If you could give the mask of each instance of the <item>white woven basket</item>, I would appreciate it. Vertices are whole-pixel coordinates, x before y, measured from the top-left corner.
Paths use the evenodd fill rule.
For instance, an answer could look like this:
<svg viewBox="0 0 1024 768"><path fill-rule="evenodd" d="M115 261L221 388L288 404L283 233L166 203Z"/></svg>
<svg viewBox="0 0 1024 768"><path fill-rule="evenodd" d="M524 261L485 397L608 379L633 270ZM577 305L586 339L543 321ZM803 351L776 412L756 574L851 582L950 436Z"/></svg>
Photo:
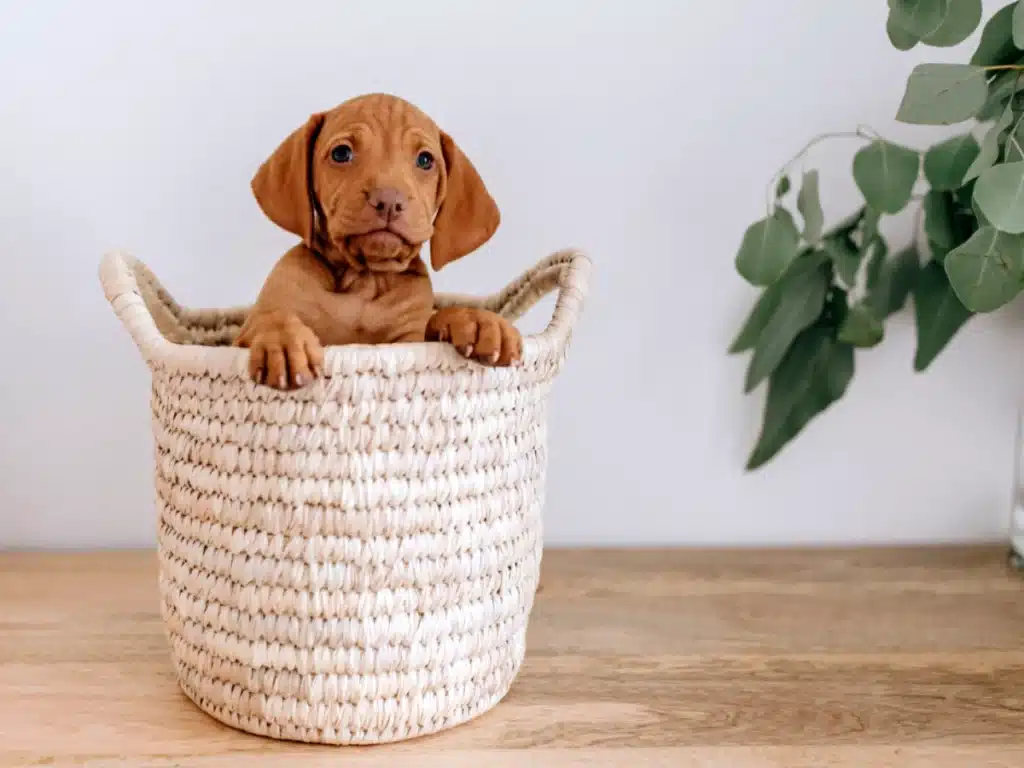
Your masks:
<svg viewBox="0 0 1024 768"><path fill-rule="evenodd" d="M328 348L322 379L297 392L283 393L253 384L247 373L247 350L230 347L247 309L189 311L175 303L141 262L124 253L106 254L99 269L104 292L152 370L152 399L162 612L181 689L202 709L227 725L275 738L337 744L381 743L425 735L458 725L492 708L506 695L524 658L526 629L539 575L546 461L546 409L550 385L562 362L586 291L590 261L568 250L545 259L499 294L483 300L441 295L436 303L483 306L515 320L548 291L559 289L554 315L544 332L524 338L522 366L498 369L466 361L448 344L428 343Z"/></svg>

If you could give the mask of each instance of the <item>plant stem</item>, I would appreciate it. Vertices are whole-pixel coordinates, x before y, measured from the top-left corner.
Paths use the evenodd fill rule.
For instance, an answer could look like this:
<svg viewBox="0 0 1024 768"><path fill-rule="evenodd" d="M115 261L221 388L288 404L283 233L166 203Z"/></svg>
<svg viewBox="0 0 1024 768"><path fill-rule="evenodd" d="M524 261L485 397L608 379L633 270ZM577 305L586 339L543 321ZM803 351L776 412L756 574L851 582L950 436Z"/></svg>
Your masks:
<svg viewBox="0 0 1024 768"><path fill-rule="evenodd" d="M813 138L795 155L787 162L771 177L766 190L767 211L769 216L773 213L775 199L774 192L779 180L784 175L812 149L821 142L832 139L849 138L872 141L881 138L874 130L866 126L858 126L857 131L833 132L823 133Z"/></svg>
<svg viewBox="0 0 1024 768"><path fill-rule="evenodd" d="M982 67L983 71L1004 71L1009 70L1024 71L1024 65L1014 64L1007 64L1005 65L994 65Z"/></svg>
<svg viewBox="0 0 1024 768"><path fill-rule="evenodd" d="M1018 152L1021 152L1021 148L1014 138L1017 130L1024 115L1023 115L1017 117L1016 122L1010 127L1010 131L1008 135L1008 140L1004 145L1001 153L997 156L997 160L1002 159L1005 163L1008 153L1010 140L1017 148ZM1024 70L1018 68L1014 81L1012 90L1006 108L1011 112L1011 116L1015 112L1014 107L1014 101Z"/></svg>
<svg viewBox="0 0 1024 768"><path fill-rule="evenodd" d="M924 206L920 204L915 216L915 222L912 240L913 245L920 255L920 240L922 232L922 226L924 215Z"/></svg>

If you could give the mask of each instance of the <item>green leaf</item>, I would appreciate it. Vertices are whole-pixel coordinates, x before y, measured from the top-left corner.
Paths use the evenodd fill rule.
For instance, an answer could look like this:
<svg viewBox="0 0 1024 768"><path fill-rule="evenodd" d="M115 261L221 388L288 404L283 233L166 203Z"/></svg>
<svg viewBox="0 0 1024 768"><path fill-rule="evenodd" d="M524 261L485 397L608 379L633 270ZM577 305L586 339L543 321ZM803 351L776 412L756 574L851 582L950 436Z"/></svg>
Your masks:
<svg viewBox="0 0 1024 768"><path fill-rule="evenodd" d="M945 249L951 249L957 245L954 224L954 202L953 197L950 193L933 190L926 194L923 202L924 216L924 228L929 241Z"/></svg>
<svg viewBox="0 0 1024 768"><path fill-rule="evenodd" d="M1015 0L999 10L992 16L983 29L978 46L970 61L971 65L983 67L1004 65L1012 62L1020 53L1014 44L1012 31L1014 10L1017 3Z"/></svg>
<svg viewBox="0 0 1024 768"><path fill-rule="evenodd" d="M820 202L818 170L811 170L804 174L797 202L797 206L804 220L803 238L809 245L817 245L821 238L824 221L824 217Z"/></svg>
<svg viewBox="0 0 1024 768"><path fill-rule="evenodd" d="M884 262L876 285L869 295L868 301L876 314L884 318L902 310L915 282L920 265L919 255L915 246L910 246Z"/></svg>
<svg viewBox="0 0 1024 768"><path fill-rule="evenodd" d="M948 139L935 145L926 152L923 163L925 176L933 189L950 191L958 188L962 185L965 174L980 152L979 144L970 133Z"/></svg>
<svg viewBox="0 0 1024 768"><path fill-rule="evenodd" d="M843 285L849 288L855 284L860 267L866 256L870 255L873 245L880 241L879 226L881 214L873 208L865 206L854 216L843 222L843 226L833 229L826 237L821 245L830 259Z"/></svg>
<svg viewBox="0 0 1024 768"><path fill-rule="evenodd" d="M917 345L914 362L914 370L920 372L927 368L973 314L962 303L952 288L942 264L932 260L920 270L913 290L917 333Z"/></svg>
<svg viewBox="0 0 1024 768"><path fill-rule="evenodd" d="M823 260L820 254L806 251L796 259L782 276L764 290L752 309L740 331L728 349L729 354L735 354L752 349L757 345L763 331L776 311L784 295L791 290L791 284L799 283L805 279L804 273L813 272L821 268Z"/></svg>
<svg viewBox="0 0 1024 768"><path fill-rule="evenodd" d="M774 282L785 270L797 255L798 251L799 235L792 217L785 209L777 208L773 214L749 226L744 235L736 259L736 268L740 275L753 285L764 286Z"/></svg>
<svg viewBox="0 0 1024 768"><path fill-rule="evenodd" d="M974 192L974 199L993 228L1013 234L1024 233L1024 161L996 165L986 170L978 179Z"/></svg>
<svg viewBox="0 0 1024 768"><path fill-rule="evenodd" d="M973 313L990 312L1006 304L1019 293L1024 282L1024 237L1001 232L991 227L982 227L967 241L949 253L944 261L944 267L951 286L964 306Z"/></svg>
<svg viewBox="0 0 1024 768"><path fill-rule="evenodd" d="M907 51L915 47L920 40L916 37L901 27L890 12L886 27L888 37L892 45L898 50Z"/></svg>
<svg viewBox="0 0 1024 768"><path fill-rule="evenodd" d="M858 248L850 239L848 235L838 234L828 237L823 243L824 250L832 262L836 272L845 286L852 287L855 282L861 259L861 254Z"/></svg>
<svg viewBox="0 0 1024 768"><path fill-rule="evenodd" d="M765 289L758 298L735 338L729 346L729 354L737 354L753 348L761 337L761 333L782 297L782 291L780 287L781 280L772 284Z"/></svg>
<svg viewBox="0 0 1024 768"><path fill-rule="evenodd" d="M911 295L920 267L920 258L916 247L912 246L903 250L887 263L887 280L884 284L887 289L885 294L888 300L885 310L887 316L900 311L904 308L907 298Z"/></svg>
<svg viewBox="0 0 1024 768"><path fill-rule="evenodd" d="M785 196L791 190L791 183L788 175L782 175L778 181L775 190L775 196L777 200Z"/></svg>
<svg viewBox="0 0 1024 768"><path fill-rule="evenodd" d="M936 47L950 47L958 45L965 40L974 32L981 20L983 11L982 0L948 0L948 7L942 22L937 30L922 39L924 43Z"/></svg>
<svg viewBox="0 0 1024 768"><path fill-rule="evenodd" d="M773 313L768 318L758 339L746 376L745 391L750 393L775 370L798 334L817 320L822 312L828 287L829 275L823 254L816 253L812 258L817 260L817 267L813 269L804 269L788 280Z"/></svg>
<svg viewBox="0 0 1024 768"><path fill-rule="evenodd" d="M909 201L920 171L920 157L917 152L882 140L876 140L856 153L853 163L853 175L858 187L870 207L882 213L895 214L904 208Z"/></svg>
<svg viewBox="0 0 1024 768"><path fill-rule="evenodd" d="M747 471L756 469L772 459L817 416L845 394L854 372L854 354L852 345L841 343L834 338L832 328L813 324L799 335L788 350L782 362L770 379L761 431L756 445L747 463Z"/></svg>
<svg viewBox="0 0 1024 768"><path fill-rule="evenodd" d="M881 321L874 313L869 305L859 303L849 308L843 323L838 332L838 340L856 347L869 348L877 345L883 339L884 329Z"/></svg>
<svg viewBox="0 0 1024 768"><path fill-rule="evenodd" d="M919 39L924 39L938 32L942 26L947 13L949 0L889 0L890 17L900 28Z"/></svg>
<svg viewBox="0 0 1024 768"><path fill-rule="evenodd" d="M1024 49L1024 6L1017 2L1013 11L1012 20L1012 40L1016 48L1020 49Z"/></svg>
<svg viewBox="0 0 1024 768"><path fill-rule="evenodd" d="M797 240L799 240L799 233L792 215L788 210L778 205L774 210L773 215L779 219L785 229L792 233L796 234Z"/></svg>
<svg viewBox="0 0 1024 768"><path fill-rule="evenodd" d="M979 176L998 161L1000 149L1000 138L1002 134L1010 125L1013 119L1013 113L1008 105L997 121L989 130L982 141L979 153L968 169L964 176L963 183L968 183Z"/></svg>
<svg viewBox="0 0 1024 768"><path fill-rule="evenodd" d="M847 286L851 286L857 277L857 269L860 264L860 254L855 243L851 239L852 234L861 226L867 213L867 206L862 206L845 218L824 234L821 246L839 273L842 280Z"/></svg>
<svg viewBox="0 0 1024 768"><path fill-rule="evenodd" d="M946 125L964 121L975 115L985 103L988 92L985 69L968 65L944 64L921 64L915 67L909 78L904 95L897 113L897 120L907 123L934 125Z"/></svg>
<svg viewBox="0 0 1024 768"><path fill-rule="evenodd" d="M729 354L737 354L753 348L756 344L764 327L771 315L775 311L782 294L780 286L781 280L764 289L748 315L741 329L727 350Z"/></svg>

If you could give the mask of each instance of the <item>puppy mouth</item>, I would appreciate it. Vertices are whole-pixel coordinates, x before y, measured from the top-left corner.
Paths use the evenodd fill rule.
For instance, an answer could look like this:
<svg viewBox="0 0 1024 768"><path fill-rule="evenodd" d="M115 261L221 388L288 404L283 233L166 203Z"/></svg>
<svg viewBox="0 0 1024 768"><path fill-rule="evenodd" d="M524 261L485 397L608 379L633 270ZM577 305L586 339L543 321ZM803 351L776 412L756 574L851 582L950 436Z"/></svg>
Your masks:
<svg viewBox="0 0 1024 768"><path fill-rule="evenodd" d="M391 228L386 227L346 236L344 239L345 251L358 267L373 269L382 269L386 271L392 271L403 266L410 258L415 245L408 239Z"/></svg>
<svg viewBox="0 0 1024 768"><path fill-rule="evenodd" d="M413 245L406 238L389 228L381 228L375 230L346 237L346 244L350 245L355 242L376 249L384 250L399 249L403 246L409 246Z"/></svg>

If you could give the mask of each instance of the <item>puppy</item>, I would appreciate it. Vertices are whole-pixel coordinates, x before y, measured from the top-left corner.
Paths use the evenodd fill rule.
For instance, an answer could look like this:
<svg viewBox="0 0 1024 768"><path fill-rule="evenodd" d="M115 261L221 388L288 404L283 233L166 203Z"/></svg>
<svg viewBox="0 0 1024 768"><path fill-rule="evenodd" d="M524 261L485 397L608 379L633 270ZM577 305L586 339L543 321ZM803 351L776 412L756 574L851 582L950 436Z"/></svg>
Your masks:
<svg viewBox="0 0 1024 768"><path fill-rule="evenodd" d="M431 280L419 252L428 241L432 268L437 270L479 248L492 237L501 220L498 209L477 172L455 141L414 105L388 94L360 95L326 112L315 114L288 136L258 170L250 186L260 207L272 222L301 238L272 268L234 344L249 349L249 373L259 382L282 390L303 387L321 373L324 345L436 341L451 342L462 355L482 363L507 366L521 358L522 340L516 329L502 317L483 309L450 307L435 312Z"/></svg>

